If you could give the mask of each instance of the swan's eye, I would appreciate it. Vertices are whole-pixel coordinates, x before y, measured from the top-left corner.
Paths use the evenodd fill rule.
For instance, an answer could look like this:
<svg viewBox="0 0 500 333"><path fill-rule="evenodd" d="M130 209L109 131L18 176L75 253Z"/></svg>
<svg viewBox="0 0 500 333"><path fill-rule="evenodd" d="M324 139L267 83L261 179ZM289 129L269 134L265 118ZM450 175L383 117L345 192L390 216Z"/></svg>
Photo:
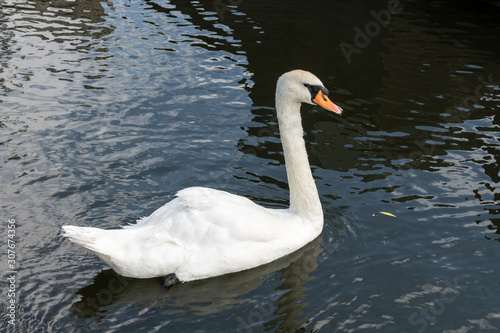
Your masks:
<svg viewBox="0 0 500 333"><path fill-rule="evenodd" d="M321 87L317 85L304 84L304 85L309 91L311 95L311 100L315 100L313 99L317 97L318 92L322 90L322 87Z"/></svg>

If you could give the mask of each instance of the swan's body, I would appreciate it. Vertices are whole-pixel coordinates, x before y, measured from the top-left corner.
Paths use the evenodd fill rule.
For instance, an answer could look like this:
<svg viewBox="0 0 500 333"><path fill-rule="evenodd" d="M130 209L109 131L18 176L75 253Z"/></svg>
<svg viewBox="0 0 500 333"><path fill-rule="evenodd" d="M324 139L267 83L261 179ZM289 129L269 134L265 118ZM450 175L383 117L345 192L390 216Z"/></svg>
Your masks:
<svg viewBox="0 0 500 333"><path fill-rule="evenodd" d="M136 224L115 230L106 230L87 227L63 226L66 237L93 252L120 275L137 278L147 278L161 276L174 276L182 282L211 277L256 267L284 256L302 247L314 239L321 233L323 225L323 214L317 190L311 172L304 143L300 112L300 103L318 104L329 110L340 114L341 110L326 97L327 91L316 77L308 72L297 70L283 74L278 81L276 95L276 106L290 189L290 207L286 209L269 209L258 205L246 198L210 188L192 187L177 192L177 197L154 212L148 217L138 220Z"/></svg>

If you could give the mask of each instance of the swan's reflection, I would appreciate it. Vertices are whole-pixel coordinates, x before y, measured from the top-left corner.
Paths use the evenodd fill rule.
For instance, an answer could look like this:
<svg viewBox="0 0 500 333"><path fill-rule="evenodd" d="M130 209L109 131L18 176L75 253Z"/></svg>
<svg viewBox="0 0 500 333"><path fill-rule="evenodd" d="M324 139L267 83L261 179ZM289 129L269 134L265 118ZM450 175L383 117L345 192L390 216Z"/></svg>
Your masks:
<svg viewBox="0 0 500 333"><path fill-rule="evenodd" d="M72 309L76 316L82 318L93 318L97 321L113 316L112 309L119 307L121 312L130 306L134 308L134 316L145 316L153 311L165 315L179 314L188 317L194 314L202 316L230 309L235 305L248 302L255 302L255 298L244 297L269 279L274 279L282 282L274 290L273 295L281 295L273 301L267 296L262 298L267 307L256 309L258 316L252 311L235 319L235 325L255 325L256 317L262 321L262 325L274 327L278 325L283 328L290 328L299 326L302 309L307 303L303 302L304 298L305 284L314 278L311 273L317 266L317 257L322 251L321 244L322 234L313 241L297 251L287 256L266 265L249 270L203 280L176 284L167 291L161 287L162 278L148 279L134 279L121 277L110 269L101 271L94 279L92 284L77 291L82 298L73 304Z"/></svg>

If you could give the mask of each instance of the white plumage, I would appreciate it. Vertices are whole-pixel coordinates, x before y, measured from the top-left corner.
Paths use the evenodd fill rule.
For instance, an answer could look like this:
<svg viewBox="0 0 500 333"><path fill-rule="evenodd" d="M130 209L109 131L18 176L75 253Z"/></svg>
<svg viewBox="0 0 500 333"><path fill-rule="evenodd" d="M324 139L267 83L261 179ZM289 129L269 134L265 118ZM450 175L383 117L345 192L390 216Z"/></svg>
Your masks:
<svg viewBox="0 0 500 333"><path fill-rule="evenodd" d="M136 224L126 226L122 229L108 230L87 227L63 226L65 234L73 242L93 252L120 275L137 278L148 278L173 274L182 282L211 277L252 268L267 263L284 256L302 247L317 237L321 232L323 224L322 209L307 158L300 115L300 103L318 104L327 109L340 114L341 110L326 97L327 91L319 80L309 72L296 70L282 75L278 81L276 96L276 105L290 189L290 207L286 209L269 209L258 205L246 198L210 188L192 187L179 191L177 197L154 212L148 217L138 220Z"/></svg>

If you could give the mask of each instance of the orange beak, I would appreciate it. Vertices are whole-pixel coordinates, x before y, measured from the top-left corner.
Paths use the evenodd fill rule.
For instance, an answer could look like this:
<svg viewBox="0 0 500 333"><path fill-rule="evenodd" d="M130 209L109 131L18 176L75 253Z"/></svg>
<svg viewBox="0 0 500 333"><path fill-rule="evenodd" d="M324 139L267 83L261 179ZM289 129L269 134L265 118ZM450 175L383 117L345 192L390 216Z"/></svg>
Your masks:
<svg viewBox="0 0 500 333"><path fill-rule="evenodd" d="M332 102L328 97L327 95L326 95L320 90L317 94L313 101L320 106L329 111L331 111L337 114L341 115L343 110Z"/></svg>

